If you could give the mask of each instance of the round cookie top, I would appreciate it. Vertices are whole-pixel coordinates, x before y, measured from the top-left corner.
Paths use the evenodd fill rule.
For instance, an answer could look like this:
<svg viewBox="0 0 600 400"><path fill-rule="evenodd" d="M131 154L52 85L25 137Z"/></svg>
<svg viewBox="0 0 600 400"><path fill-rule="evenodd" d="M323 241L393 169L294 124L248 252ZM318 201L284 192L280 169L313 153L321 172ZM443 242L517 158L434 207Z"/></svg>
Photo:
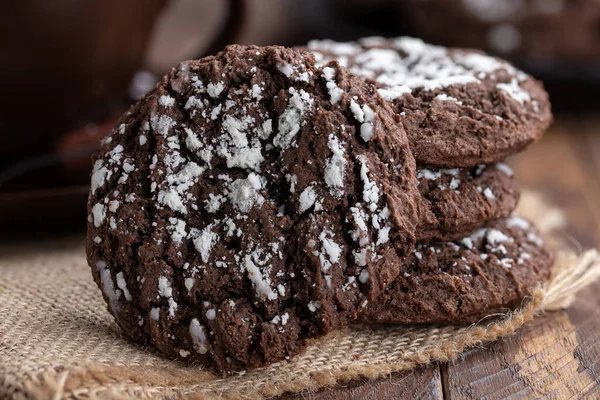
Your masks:
<svg viewBox="0 0 600 400"><path fill-rule="evenodd" d="M371 324L376 323L412 324L423 323L472 323L485 316L519 306L525 296L529 295L537 285L549 280L553 258L552 254L544 245L535 228L529 221L517 216L513 216L476 231L471 235L453 242L438 242L417 244L398 277L382 295L368 306L359 317L360 322Z"/></svg>
<svg viewBox="0 0 600 400"><path fill-rule="evenodd" d="M377 85L383 98L389 101L400 115L415 157L418 161L438 166L451 167L467 167L501 161L509 155L517 153L539 138L548 127L552 119L548 96L540 83L506 62L472 50L446 48L427 44L420 40L407 37L388 39L372 37L349 43L338 43L328 40L308 42L307 49L316 55L318 63L325 63L334 59L354 73Z"/></svg>
<svg viewBox="0 0 600 400"><path fill-rule="evenodd" d="M230 46L216 56L181 63L123 117L117 128L106 138L95 160L89 204L87 252L90 266L116 320L130 338L151 343L169 356L213 365L222 372L252 368L292 357L301 349L305 338L317 336L343 325L396 278L403 258L413 249L418 193L415 166L406 136L394 112L373 87L334 62L318 69L311 54L281 47Z"/></svg>
<svg viewBox="0 0 600 400"><path fill-rule="evenodd" d="M474 231L498 219L508 217L515 208L519 199L519 192L514 181L512 168L503 163L497 163L468 168L458 168L448 169L422 166L417 168L417 175L422 200L419 204L420 217L416 232L418 241L440 240L444 241L460 239Z"/></svg>

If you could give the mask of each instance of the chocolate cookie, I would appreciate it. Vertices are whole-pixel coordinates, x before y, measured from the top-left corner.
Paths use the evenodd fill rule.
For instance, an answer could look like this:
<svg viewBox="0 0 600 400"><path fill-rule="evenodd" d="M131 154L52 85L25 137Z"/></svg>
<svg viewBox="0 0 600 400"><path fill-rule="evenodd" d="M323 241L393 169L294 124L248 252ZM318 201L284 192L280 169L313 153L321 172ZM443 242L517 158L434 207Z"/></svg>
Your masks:
<svg viewBox="0 0 600 400"><path fill-rule="evenodd" d="M392 39L372 37L349 43L338 43L327 40L310 42L307 48L317 56L317 60L322 63L335 59L355 73L378 86L379 92L401 116L416 160L428 164L445 167L469 167L502 161L508 156L519 152L538 139L548 127L552 119L548 96L539 82L505 62L471 50L445 48L426 44L418 39L403 37Z"/></svg>
<svg viewBox="0 0 600 400"><path fill-rule="evenodd" d="M423 201L420 204L420 220L417 230L417 240L422 242L433 240L452 240L459 239L484 226L495 220L508 217L516 207L519 197L519 193L515 186L512 170L505 164L500 163L467 168L445 169L418 167L416 172Z"/></svg>
<svg viewBox="0 0 600 400"><path fill-rule="evenodd" d="M92 272L114 317L127 336L141 342L149 342L170 357L215 366L220 372L248 369L287 359L300 352L306 338L318 336L344 325L396 278L403 260L413 248L419 196L414 160L397 115L371 86L334 62L318 69L311 54L280 47L230 46L216 56L181 63L127 113L103 144L95 159L89 203L87 253Z"/></svg>
<svg viewBox="0 0 600 400"><path fill-rule="evenodd" d="M556 62L581 63L596 62L600 56L600 37L598 33L598 22L600 18L600 2L593 0L500 0L492 1L470 0L401 0L396 2L399 17L405 22L405 26L411 33L428 40L446 45L471 47L485 49L494 53L532 63L551 65Z"/></svg>
<svg viewBox="0 0 600 400"><path fill-rule="evenodd" d="M481 229L459 241L418 244L402 269L401 274L387 290L360 315L359 321L366 323L416 324L423 323L472 323L487 315L519 306L524 297L532 292L535 286L549 280L553 258L551 253L543 244L534 227L525 219L514 216Z"/></svg>

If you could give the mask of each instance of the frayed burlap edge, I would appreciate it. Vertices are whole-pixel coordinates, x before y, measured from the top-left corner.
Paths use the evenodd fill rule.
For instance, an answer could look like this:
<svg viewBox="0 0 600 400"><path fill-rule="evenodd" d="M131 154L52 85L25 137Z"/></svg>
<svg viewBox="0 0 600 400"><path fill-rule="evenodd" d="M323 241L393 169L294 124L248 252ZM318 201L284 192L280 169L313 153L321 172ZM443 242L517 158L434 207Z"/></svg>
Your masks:
<svg viewBox="0 0 600 400"><path fill-rule="evenodd" d="M219 397L237 399L260 398L274 396L287 392L296 392L302 390L314 390L359 377L374 378L409 369L432 362L444 362L456 359L464 350L511 335L541 312L561 309L569 306L577 291L600 277L600 256L596 250L590 250L579 256L560 252L552 279L546 287L538 287L522 309L508 314L495 322L485 325L476 325L461 330L457 327L457 333L433 346L425 346L404 356L403 360L399 362L347 367L343 369L329 368L325 371L316 370L308 376L288 382L278 382L248 390L239 391L232 387L217 391L205 392L201 381L212 378L210 374L175 366L154 371L144 368L100 364L49 369L26 377L5 376L2 383L5 389L12 387L9 391L18 398L38 399L53 398L97 398L102 399L165 398L182 396L193 399L205 399Z"/></svg>
<svg viewBox="0 0 600 400"><path fill-rule="evenodd" d="M558 253L551 280L545 285L537 288L521 309L502 315L488 323L484 321L469 327L420 328L416 327L383 327L370 330L352 329L334 334L314 342L303 356L289 363L283 363L237 377L219 378L207 371L167 361L147 365L101 362L80 362L58 365L40 363L38 368L0 370L0 395L18 399L73 399L78 398L117 399L148 398L233 399L256 399L305 390L315 390L360 377L375 378L434 362L443 362L456 359L463 351L514 333L541 312L563 309L571 304L577 291L600 277L600 254L594 249L581 254L565 251ZM364 340L378 342L382 348L393 348L395 356L390 358L369 352L368 346L360 364L339 359L339 354L325 351L331 347L347 347L351 349L363 349L360 344ZM308 370L300 368L308 359L311 366ZM534 206L542 203L528 199Z"/></svg>

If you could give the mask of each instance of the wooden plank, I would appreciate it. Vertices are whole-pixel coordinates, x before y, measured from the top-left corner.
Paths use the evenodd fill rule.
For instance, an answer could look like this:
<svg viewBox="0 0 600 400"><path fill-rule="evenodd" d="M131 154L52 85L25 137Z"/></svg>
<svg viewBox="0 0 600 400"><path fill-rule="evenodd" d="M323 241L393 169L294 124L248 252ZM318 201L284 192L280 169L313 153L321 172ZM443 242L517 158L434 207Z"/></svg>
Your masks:
<svg viewBox="0 0 600 400"><path fill-rule="evenodd" d="M280 399L293 400L307 399L312 400L363 400L400 399L438 400L443 399L441 376L439 365L435 364L431 366L395 374L383 379L369 380L364 379L352 381L345 385L340 385L334 388L321 390L317 392L303 392L299 394L284 396Z"/></svg>
<svg viewBox="0 0 600 400"><path fill-rule="evenodd" d="M600 298L598 295L600 289L600 285L595 285L581 292L573 306L568 309L567 312L572 323L576 326L580 344L575 350L574 355L579 362L581 369L587 371L594 379L596 383L582 389L582 397L584 394L589 398L600 398L600 322Z"/></svg>
<svg viewBox="0 0 600 400"><path fill-rule="evenodd" d="M583 337L569 317L567 312L562 311L540 318L527 326L514 336L469 353L462 359L448 365L445 380L448 384L448 392L451 399L487 398L485 399L524 398L566 399L579 396L584 392L597 388L599 376L581 360L592 355L586 345L595 339L589 336ZM600 327L596 315L595 328ZM600 285L596 285L596 290L600 289Z"/></svg>

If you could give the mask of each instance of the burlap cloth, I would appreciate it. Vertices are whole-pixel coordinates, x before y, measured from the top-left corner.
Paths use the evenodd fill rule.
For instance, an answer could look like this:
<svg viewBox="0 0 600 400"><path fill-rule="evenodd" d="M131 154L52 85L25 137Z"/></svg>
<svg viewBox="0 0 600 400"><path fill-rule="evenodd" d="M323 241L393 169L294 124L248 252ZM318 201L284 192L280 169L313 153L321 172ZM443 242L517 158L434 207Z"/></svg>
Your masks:
<svg viewBox="0 0 600 400"><path fill-rule="evenodd" d="M538 288L522 309L493 322L488 319L470 327L385 327L369 329L352 328L313 342L304 353L293 360L230 378L222 378L198 367L189 367L165 359L151 349L132 344L122 338L91 277L86 263L82 237L0 248L0 398L38 399L83 398L228 398L255 399L306 389L313 390L361 376L376 377L435 361L453 360L465 349L511 334L540 312L567 306L576 291L600 275L600 255L594 250L583 253L561 251L558 256L552 280L547 286ZM529 217L545 232L563 224L562 214L544 203L534 193L524 193L519 214Z"/></svg>

